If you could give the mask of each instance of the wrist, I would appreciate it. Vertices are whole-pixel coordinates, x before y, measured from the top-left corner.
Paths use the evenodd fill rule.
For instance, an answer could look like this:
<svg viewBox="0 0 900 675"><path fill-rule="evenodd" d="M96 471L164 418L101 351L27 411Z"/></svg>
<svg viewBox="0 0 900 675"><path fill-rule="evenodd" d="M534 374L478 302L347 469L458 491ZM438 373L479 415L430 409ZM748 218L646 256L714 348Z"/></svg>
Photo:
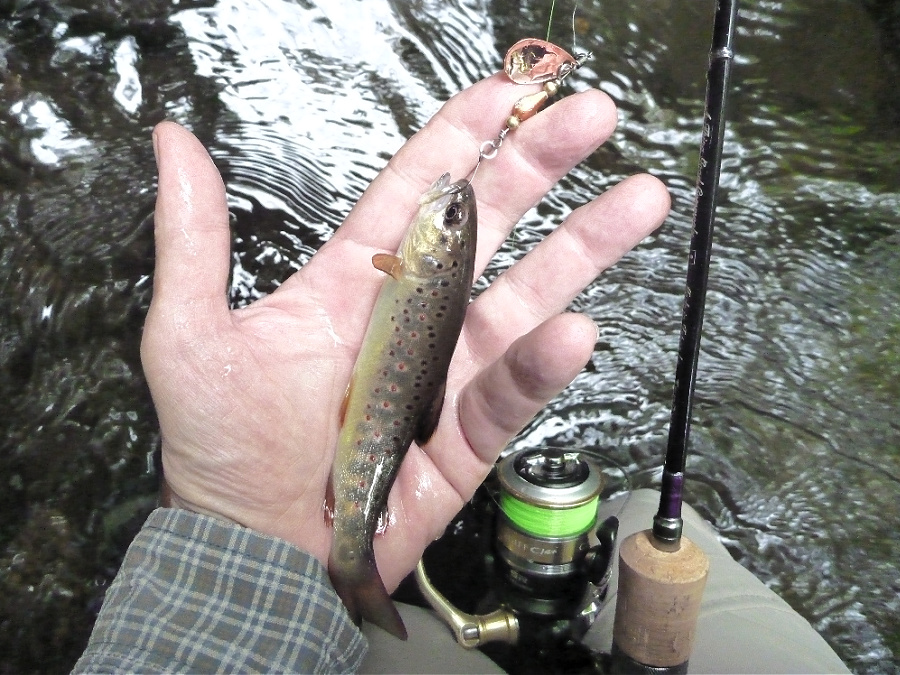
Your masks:
<svg viewBox="0 0 900 675"><path fill-rule="evenodd" d="M188 500L184 499L173 491L164 477L161 482L160 490L160 494L158 502L160 507L179 509L210 517L231 525L236 525L242 527L246 527L245 525L221 513L201 506Z"/></svg>

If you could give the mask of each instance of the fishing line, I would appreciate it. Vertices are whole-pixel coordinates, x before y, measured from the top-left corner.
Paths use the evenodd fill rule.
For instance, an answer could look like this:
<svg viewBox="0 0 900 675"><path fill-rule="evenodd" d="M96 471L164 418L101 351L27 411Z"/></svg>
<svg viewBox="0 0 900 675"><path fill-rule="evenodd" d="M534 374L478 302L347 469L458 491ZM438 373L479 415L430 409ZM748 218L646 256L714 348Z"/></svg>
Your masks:
<svg viewBox="0 0 900 675"><path fill-rule="evenodd" d="M575 53L578 53L577 46L576 21L576 13L578 8L577 4L573 7L571 24L572 28L572 48Z"/></svg>
<svg viewBox="0 0 900 675"><path fill-rule="evenodd" d="M516 525L527 533L544 537L566 537L587 532L595 522L600 497L596 496L586 503L568 508L551 508L523 501L508 493L501 493L500 507L504 514Z"/></svg>
<svg viewBox="0 0 900 675"><path fill-rule="evenodd" d="M578 8L578 4L577 1L573 7L572 16L572 49L574 53L577 53L576 37L576 23L575 18ZM552 0L549 15L545 41L548 42L550 41L551 30L555 5L555 0Z"/></svg>
<svg viewBox="0 0 900 675"><path fill-rule="evenodd" d="M549 15L545 41L549 42L550 40L551 28L553 19L553 15L555 7L555 0L552 0Z"/></svg>

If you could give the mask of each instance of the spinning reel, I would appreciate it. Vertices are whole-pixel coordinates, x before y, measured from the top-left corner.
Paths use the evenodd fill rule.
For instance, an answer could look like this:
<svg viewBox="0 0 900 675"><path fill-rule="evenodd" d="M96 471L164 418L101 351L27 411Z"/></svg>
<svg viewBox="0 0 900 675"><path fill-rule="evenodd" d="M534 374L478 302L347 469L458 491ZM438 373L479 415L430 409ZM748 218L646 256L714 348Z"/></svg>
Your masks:
<svg viewBox="0 0 900 675"><path fill-rule="evenodd" d="M611 517L597 528L597 512L603 479L599 470L578 453L554 449L538 449L513 453L502 460L496 469L495 514L490 530L490 549L485 556L488 593L478 604L478 610L494 608L486 613L466 614L450 604L428 579L421 561L416 569L416 579L421 593L453 631L459 643L471 648L493 641L544 646L579 640L588 630L599 612L609 584L618 525L617 519Z"/></svg>

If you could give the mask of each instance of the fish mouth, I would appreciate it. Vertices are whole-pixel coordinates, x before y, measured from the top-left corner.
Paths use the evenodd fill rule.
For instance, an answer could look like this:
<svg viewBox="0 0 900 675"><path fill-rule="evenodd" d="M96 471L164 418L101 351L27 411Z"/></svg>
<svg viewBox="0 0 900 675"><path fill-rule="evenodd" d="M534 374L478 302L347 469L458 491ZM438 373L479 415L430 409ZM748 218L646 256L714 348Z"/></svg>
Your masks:
<svg viewBox="0 0 900 675"><path fill-rule="evenodd" d="M420 205L429 207L429 211L434 212L444 210L454 199L470 199L472 195L471 183L466 178L451 183L450 174L446 172L432 184L420 199Z"/></svg>
<svg viewBox="0 0 900 675"><path fill-rule="evenodd" d="M469 180L465 179L462 179L452 184L447 188L451 194L460 194L465 193L471 190L471 185Z"/></svg>
<svg viewBox="0 0 900 675"><path fill-rule="evenodd" d="M451 188L450 172L445 172L423 193L420 199L420 203L427 203L446 195Z"/></svg>

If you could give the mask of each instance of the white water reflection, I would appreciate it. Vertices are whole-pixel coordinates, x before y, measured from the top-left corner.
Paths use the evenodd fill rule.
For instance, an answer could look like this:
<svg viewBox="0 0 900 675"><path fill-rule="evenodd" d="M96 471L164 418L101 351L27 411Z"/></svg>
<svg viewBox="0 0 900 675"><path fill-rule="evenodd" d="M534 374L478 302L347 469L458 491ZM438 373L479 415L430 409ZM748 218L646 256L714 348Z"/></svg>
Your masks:
<svg viewBox="0 0 900 675"><path fill-rule="evenodd" d="M22 128L31 133L30 149L36 160L47 165L56 165L71 157L79 155L85 148L90 146L90 141L74 133L69 123L58 115L49 102L39 98L27 101L22 99L11 106L10 111L17 119Z"/></svg>
<svg viewBox="0 0 900 675"><path fill-rule="evenodd" d="M117 102L127 112L133 114L137 112L142 102L142 87L136 66L139 59L137 44L134 36L128 36L121 41L114 52L114 64L118 79L112 95Z"/></svg>

